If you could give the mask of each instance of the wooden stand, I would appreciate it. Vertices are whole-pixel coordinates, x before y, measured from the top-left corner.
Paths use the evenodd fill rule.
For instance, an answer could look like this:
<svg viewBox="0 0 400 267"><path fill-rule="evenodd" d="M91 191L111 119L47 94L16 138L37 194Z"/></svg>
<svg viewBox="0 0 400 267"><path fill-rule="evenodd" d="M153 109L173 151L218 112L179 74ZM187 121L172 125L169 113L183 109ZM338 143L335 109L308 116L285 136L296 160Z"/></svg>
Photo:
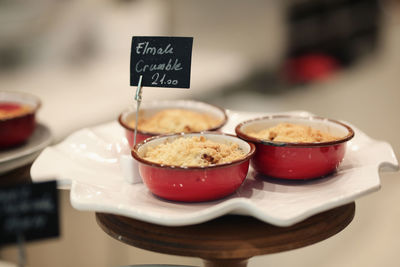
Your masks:
<svg viewBox="0 0 400 267"><path fill-rule="evenodd" d="M31 163L27 165L23 166L10 171L2 174L0 174L0 187L13 186L25 184L28 184L32 182L30 174Z"/></svg>
<svg viewBox="0 0 400 267"><path fill-rule="evenodd" d="M145 222L121 216L96 212L96 220L100 227L113 238L130 245L152 251L168 254L203 258L205 267L246 267L248 259L255 256L287 251L313 244L331 237L345 228L353 219L355 212L355 202L318 214L290 227L277 227L247 216L227 215L201 224L179 227L169 227Z"/></svg>

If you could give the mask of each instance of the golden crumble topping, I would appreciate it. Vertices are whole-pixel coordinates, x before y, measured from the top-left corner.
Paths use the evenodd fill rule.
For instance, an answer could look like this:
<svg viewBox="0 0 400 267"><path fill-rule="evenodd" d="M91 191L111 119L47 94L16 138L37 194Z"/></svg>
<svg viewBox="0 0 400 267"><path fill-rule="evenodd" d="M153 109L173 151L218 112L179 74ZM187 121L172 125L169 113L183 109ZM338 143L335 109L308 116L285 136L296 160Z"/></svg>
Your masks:
<svg viewBox="0 0 400 267"><path fill-rule="evenodd" d="M224 144L226 143L218 143L210 140L203 136L195 136L193 137L181 137L176 139L171 142L167 142L153 147L148 148L143 158L146 160L157 163L178 166L207 166L228 163L242 158L246 155L239 146L238 144L234 143Z"/></svg>
<svg viewBox="0 0 400 267"><path fill-rule="evenodd" d="M317 130L309 126L295 124L289 123L281 123L273 127L256 132L246 132L249 136L265 140L280 142L299 143L325 142L329 141L333 141L338 139L337 137L333 136L328 133Z"/></svg>
<svg viewBox="0 0 400 267"><path fill-rule="evenodd" d="M29 113L32 111L32 107L28 106L30 105L17 104L5 102L0 102L0 119L6 119L19 116L25 114Z"/></svg>
<svg viewBox="0 0 400 267"><path fill-rule="evenodd" d="M217 118L211 116L207 114L183 109L167 109L159 112L148 118L140 118L138 124L138 129L145 132L150 132L164 134L170 133L191 132L199 132L214 128L220 124L221 120ZM129 122L129 126L133 128L135 127L135 120Z"/></svg>

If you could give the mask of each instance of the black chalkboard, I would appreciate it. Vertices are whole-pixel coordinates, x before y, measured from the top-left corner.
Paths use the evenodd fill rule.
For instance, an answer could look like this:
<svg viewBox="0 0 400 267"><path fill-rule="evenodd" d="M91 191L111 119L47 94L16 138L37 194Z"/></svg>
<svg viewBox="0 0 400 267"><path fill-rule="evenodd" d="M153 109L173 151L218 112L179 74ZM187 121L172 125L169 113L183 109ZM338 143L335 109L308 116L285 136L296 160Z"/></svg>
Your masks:
<svg viewBox="0 0 400 267"><path fill-rule="evenodd" d="M59 236L59 217L57 183L53 181L29 184L10 187L0 188L0 245L17 243L17 239L23 237L24 241L29 241Z"/></svg>
<svg viewBox="0 0 400 267"><path fill-rule="evenodd" d="M193 37L187 37L135 36L132 39L131 53L130 72L130 86L137 86L141 74L142 76L142 86L159 87L190 88L191 60L192 49L193 41Z"/></svg>

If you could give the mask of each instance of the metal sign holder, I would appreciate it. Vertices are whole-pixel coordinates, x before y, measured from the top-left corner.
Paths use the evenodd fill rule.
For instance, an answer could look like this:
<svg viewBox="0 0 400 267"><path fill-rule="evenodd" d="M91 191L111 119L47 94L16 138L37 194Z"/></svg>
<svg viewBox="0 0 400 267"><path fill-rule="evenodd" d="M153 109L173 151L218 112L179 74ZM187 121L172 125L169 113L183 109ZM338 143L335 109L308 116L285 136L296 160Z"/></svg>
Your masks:
<svg viewBox="0 0 400 267"><path fill-rule="evenodd" d="M140 75L138 83L138 86L136 92L135 99L137 103L136 112L135 128L134 133L134 147L136 144L137 130L138 126L139 114L139 110L142 99L142 87L141 82L142 84L142 75Z"/></svg>

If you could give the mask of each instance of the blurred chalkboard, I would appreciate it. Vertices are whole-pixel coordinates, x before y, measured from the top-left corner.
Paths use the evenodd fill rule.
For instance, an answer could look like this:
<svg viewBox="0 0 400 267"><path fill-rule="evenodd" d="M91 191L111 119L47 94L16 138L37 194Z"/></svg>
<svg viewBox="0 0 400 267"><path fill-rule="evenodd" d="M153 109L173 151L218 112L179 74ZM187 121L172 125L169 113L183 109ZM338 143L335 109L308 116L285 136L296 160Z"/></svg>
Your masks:
<svg viewBox="0 0 400 267"><path fill-rule="evenodd" d="M54 180L49 182L27 184L10 187L0 188L0 245L15 243L22 237L26 241L35 240L59 236L59 217L57 184Z"/></svg>
<svg viewBox="0 0 400 267"><path fill-rule="evenodd" d="M159 37L137 36L132 38L130 73L130 86L137 86L141 74L142 76L142 86L159 87L190 88L191 61L193 37Z"/></svg>

